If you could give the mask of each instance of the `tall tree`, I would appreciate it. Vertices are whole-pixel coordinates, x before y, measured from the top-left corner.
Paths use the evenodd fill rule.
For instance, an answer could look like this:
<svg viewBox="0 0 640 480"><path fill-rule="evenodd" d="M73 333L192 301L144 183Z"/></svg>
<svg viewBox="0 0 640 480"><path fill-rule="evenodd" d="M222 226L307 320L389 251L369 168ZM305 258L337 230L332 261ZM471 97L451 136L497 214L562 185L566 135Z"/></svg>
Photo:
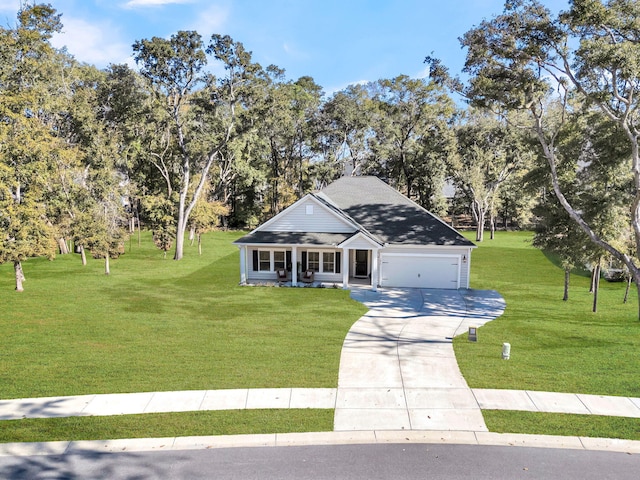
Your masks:
<svg viewBox="0 0 640 480"><path fill-rule="evenodd" d="M425 208L443 213L438 205L442 206L441 196L446 174L446 157L454 151L455 138L451 133L451 127L455 119L456 109L451 99L442 88L433 82L428 82L423 79L413 79L402 75L392 79L384 79L376 82L374 100L377 105L378 113L373 128L375 138L371 138L370 143L375 161L368 164L365 171L383 176L409 197L420 201Z"/></svg>
<svg viewBox="0 0 640 480"><path fill-rule="evenodd" d="M16 290L23 291L24 276L22 262L29 257L54 254L51 225L47 219L44 201L47 172L52 158L63 154L67 146L57 138L52 119L55 114L54 94L62 66L57 62L59 58L49 42L52 34L61 30L60 15L49 5L24 6L18 13L18 21L15 28L0 28L0 93L2 97L0 104L0 246L0 263L10 262L14 264Z"/></svg>
<svg viewBox="0 0 640 480"><path fill-rule="evenodd" d="M173 178L173 168L163 169L169 190L173 189L174 181L177 186L178 198L176 229L175 261L183 258L184 238L190 214L199 199L208 180L210 171L217 160L223 169L225 148L234 136L239 105L243 87L260 68L251 62L251 54L239 43L227 36L213 35L209 44L205 46L200 35L194 31L181 31L171 36L170 40L154 37L150 40L137 41L133 46L136 61L140 66L141 73L152 85L160 108L165 112L167 121L159 131L166 136L165 144L169 150L175 144L175 152L169 151L170 156L178 156L167 160L177 164L179 173L177 178ZM224 65L226 76L220 79L204 74L204 68L207 63L207 53ZM199 179L194 186L194 178Z"/></svg>
<svg viewBox="0 0 640 480"><path fill-rule="evenodd" d="M555 17L537 0L511 0L506 2L503 14L481 23L463 36L462 43L468 50L465 70L472 77L465 93L475 104L495 108L521 109L528 112L532 127L549 166L554 193L565 210L594 243L627 266L637 285L640 319L640 270L637 259L614 245L608 238L600 234L582 215L580 207L572 204L564 193L558 177L558 165L563 160L558 157L556 146L559 131L572 113L580 114L576 107L599 110L624 132L630 152L623 166L633 177L633 198L628 207L627 223L634 233L636 246L640 246L640 120L638 113L640 102L640 28L640 4L634 0L573 0L568 11ZM550 95L561 108L561 114L549 118ZM437 62L431 62L437 77L445 71ZM576 166L580 158L573 158ZM606 198L602 198L602 205L606 205Z"/></svg>
<svg viewBox="0 0 640 480"><path fill-rule="evenodd" d="M371 129L373 119L372 102L366 86L355 84L335 93L321 106L319 120L320 126L319 130L318 147L327 163L334 165L331 181L343 174L352 175L359 175L368 157L369 150L368 141L372 134Z"/></svg>
<svg viewBox="0 0 640 480"><path fill-rule="evenodd" d="M494 219L501 186L506 182L511 174L530 163L530 155L524 140L517 131L510 130L507 124L490 113L472 110L465 122L457 128L458 146L457 155L448 156L450 174L455 184L468 198L476 225L476 241L483 241L487 217L490 216L492 239L494 228Z"/></svg>

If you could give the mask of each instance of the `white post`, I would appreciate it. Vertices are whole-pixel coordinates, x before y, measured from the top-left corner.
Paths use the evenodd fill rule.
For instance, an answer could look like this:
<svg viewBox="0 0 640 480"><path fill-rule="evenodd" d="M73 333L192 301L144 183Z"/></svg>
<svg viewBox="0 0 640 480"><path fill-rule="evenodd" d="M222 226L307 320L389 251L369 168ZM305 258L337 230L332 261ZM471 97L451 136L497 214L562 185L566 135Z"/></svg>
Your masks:
<svg viewBox="0 0 640 480"><path fill-rule="evenodd" d="M349 250L345 248L342 251L342 267L343 285L343 289L348 289L349 271Z"/></svg>
<svg viewBox="0 0 640 480"><path fill-rule="evenodd" d="M292 285L293 287L297 286L297 248L296 246L292 246L291 259L292 266L291 267L291 279Z"/></svg>
<svg viewBox="0 0 640 480"><path fill-rule="evenodd" d="M247 265L246 259L247 253L247 246L240 246L240 281L241 285L246 285L247 281L247 269L246 265Z"/></svg>
<svg viewBox="0 0 640 480"><path fill-rule="evenodd" d="M377 291L378 279L378 250L373 248L372 253L372 259L371 282L371 286L373 292Z"/></svg>

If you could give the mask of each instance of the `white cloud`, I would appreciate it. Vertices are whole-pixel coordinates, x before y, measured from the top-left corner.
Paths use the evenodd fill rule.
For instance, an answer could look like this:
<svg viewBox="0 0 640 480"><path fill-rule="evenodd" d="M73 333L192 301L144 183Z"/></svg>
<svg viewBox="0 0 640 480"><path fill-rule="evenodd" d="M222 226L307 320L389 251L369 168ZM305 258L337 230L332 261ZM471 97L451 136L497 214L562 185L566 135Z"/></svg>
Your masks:
<svg viewBox="0 0 640 480"><path fill-rule="evenodd" d="M413 78L418 79L424 79L428 80L430 75L430 70L429 66L427 66L415 74L414 73Z"/></svg>
<svg viewBox="0 0 640 480"><path fill-rule="evenodd" d="M206 41L214 33L222 34L230 14L230 11L228 7L223 7L218 5L214 5L203 11L198 13L197 19L192 26L191 29L196 31L201 34Z"/></svg>
<svg viewBox="0 0 640 480"><path fill-rule="evenodd" d="M181 4L192 3L194 0L130 0L123 5L124 8L152 7L173 4Z"/></svg>
<svg viewBox="0 0 640 480"><path fill-rule="evenodd" d="M73 55L77 60L98 66L103 67L110 63L123 63L128 62L132 54L130 45L117 38L117 30L114 26L107 23L93 24L81 19L65 16L63 33L53 35L51 42L54 47L59 48L66 46L69 53Z"/></svg>

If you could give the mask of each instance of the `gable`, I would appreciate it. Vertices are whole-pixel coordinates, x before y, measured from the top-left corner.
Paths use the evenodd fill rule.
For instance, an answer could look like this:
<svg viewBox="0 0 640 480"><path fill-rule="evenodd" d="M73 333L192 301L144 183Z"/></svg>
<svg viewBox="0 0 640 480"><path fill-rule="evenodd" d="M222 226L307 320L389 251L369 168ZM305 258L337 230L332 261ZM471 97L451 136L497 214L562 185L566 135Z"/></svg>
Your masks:
<svg viewBox="0 0 640 480"><path fill-rule="evenodd" d="M286 209L278 215L258 228L258 230L270 232L310 232L343 233L351 233L357 230L356 226L349 222L331 209L316 199L311 195L307 195Z"/></svg>
<svg viewBox="0 0 640 480"><path fill-rule="evenodd" d="M338 246L343 248L358 249L376 249L381 247L381 245L376 243L374 240L360 232L359 232L338 245Z"/></svg>

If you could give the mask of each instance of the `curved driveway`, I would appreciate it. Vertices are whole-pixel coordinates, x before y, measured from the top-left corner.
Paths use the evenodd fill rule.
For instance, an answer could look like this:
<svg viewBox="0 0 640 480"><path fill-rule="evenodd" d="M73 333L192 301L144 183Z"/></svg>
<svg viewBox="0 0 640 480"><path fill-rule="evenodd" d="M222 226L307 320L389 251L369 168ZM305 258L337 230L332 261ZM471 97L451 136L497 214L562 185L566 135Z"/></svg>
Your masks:
<svg viewBox="0 0 640 480"><path fill-rule="evenodd" d="M452 345L453 337L468 330L469 326L480 326L502 314L506 303L496 291L415 289L386 289L378 292L362 289L353 289L351 297L369 307L369 311L354 324L346 337L341 354L334 426L335 431L374 430L432 430L487 431L477 400L459 371Z"/></svg>

